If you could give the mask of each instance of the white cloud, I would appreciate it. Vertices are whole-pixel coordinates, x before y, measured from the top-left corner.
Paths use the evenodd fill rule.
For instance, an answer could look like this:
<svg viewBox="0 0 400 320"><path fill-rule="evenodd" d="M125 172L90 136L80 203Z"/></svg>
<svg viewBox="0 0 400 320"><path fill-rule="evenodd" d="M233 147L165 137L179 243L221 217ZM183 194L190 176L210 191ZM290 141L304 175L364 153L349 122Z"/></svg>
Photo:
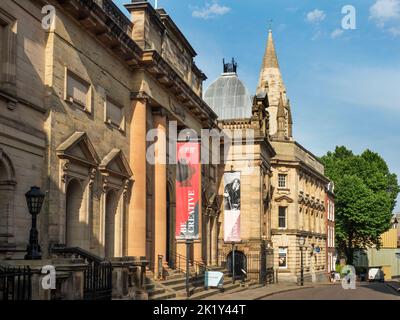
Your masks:
<svg viewBox="0 0 400 320"><path fill-rule="evenodd" d="M396 37L400 36L400 0L377 0L370 8L370 19L375 21L376 25L384 31L389 33Z"/></svg>
<svg viewBox="0 0 400 320"><path fill-rule="evenodd" d="M222 16L230 12L231 8L226 6L222 6L216 3L215 3L211 5L206 3L205 7L201 8L197 8L192 12L192 16L196 18L206 19L213 18L218 16Z"/></svg>
<svg viewBox="0 0 400 320"><path fill-rule="evenodd" d="M339 37L344 33L343 29L335 29L331 34L331 38L334 39Z"/></svg>
<svg viewBox="0 0 400 320"><path fill-rule="evenodd" d="M400 0L377 0L370 8L370 17L374 20L378 22L378 24L382 25L386 22L390 20L396 19L400 19Z"/></svg>
<svg viewBox="0 0 400 320"><path fill-rule="evenodd" d="M395 37L400 37L400 27L392 27L387 30Z"/></svg>
<svg viewBox="0 0 400 320"><path fill-rule="evenodd" d="M325 15L324 11L317 9L314 10L307 13L307 18L306 18L308 22L312 23L317 24L320 22L322 22L326 17L326 13Z"/></svg>

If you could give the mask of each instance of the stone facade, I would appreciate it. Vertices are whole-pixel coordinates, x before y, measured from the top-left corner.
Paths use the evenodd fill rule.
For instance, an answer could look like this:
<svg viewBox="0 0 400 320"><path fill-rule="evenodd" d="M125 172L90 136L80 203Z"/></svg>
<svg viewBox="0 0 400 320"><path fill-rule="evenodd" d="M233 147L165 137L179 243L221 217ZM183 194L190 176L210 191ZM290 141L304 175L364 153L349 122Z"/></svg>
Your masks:
<svg viewBox="0 0 400 320"><path fill-rule="evenodd" d="M167 150L167 160L170 156L167 144L172 134L170 122L175 121L178 129L191 128L200 135L201 129L217 129L216 114L202 101L202 83L206 78L194 63L195 51L165 11L155 9L147 2L134 1L126 6L135 21L134 25L110 0L66 1L45 1L5 0L0 5L1 48L0 115L0 190L1 194L0 255L10 261L22 258L27 244L31 219L27 211L24 194L34 185L40 186L47 196L38 222L40 241L44 258L51 258L48 248L57 244L81 248L101 257L112 259L132 256L145 258L154 274L158 273L157 259L161 254L165 267L173 262L176 253L184 254L185 244L175 240L175 166L162 163L151 164L146 161L146 149L154 144L156 150ZM212 250L216 258L217 237L216 232L218 207L216 202L218 167L203 166L203 199L201 215L202 237L194 243L192 250L194 260L211 262ZM49 29L42 28L42 7L48 4L55 6L55 20ZM149 129L158 129L158 139L152 142L145 142Z"/></svg>
<svg viewBox="0 0 400 320"><path fill-rule="evenodd" d="M45 263L54 264L63 275L63 290L70 299L83 296L82 275L85 265L58 258L53 248L78 247L83 253L113 260L116 294L123 297L128 290L123 283L130 271L128 264L135 266L137 283L141 283L141 271L146 263L153 276L176 266L176 255L186 256L185 242L175 240L175 182L176 166L167 162L150 163L146 157L148 150L155 150L156 159L174 157L168 143L176 136L175 130L190 129L200 135L202 129L214 129L219 135L223 130L253 132L251 140L239 139L227 151L220 164L203 164L201 177L200 224L200 238L192 243L190 259L211 266L219 264L220 253L229 254L231 247L223 241L224 172L238 171L242 173L242 189L241 242L236 249L245 255L258 254L266 247L274 248L274 261L280 277L295 280L299 271L298 237L305 234L309 246L325 248L324 186L327 182L322 164L293 139L291 108L281 76L271 33L269 38L256 96L246 96L249 117L244 119L220 119L202 98L205 76L194 62L196 52L164 9L155 9L146 1L133 1L125 6L132 16L130 20L109 0L34 0L5 0L0 5L0 260L11 264L22 265L32 219L27 211L25 194L33 184L40 187L47 195L38 221L39 239ZM325 251L315 254L308 250L306 262L306 274L315 275L325 272ZM45 4L55 7L55 21L47 28L42 27L42 8ZM286 268L279 268L279 248L286 248ZM202 150L211 159L219 156L213 148ZM280 207L286 208L283 227L279 218ZM157 128L157 139L150 139L147 132ZM77 282L77 295L70 293Z"/></svg>
<svg viewBox="0 0 400 320"><path fill-rule="evenodd" d="M272 184L274 188L271 210L272 220L271 224L272 240L274 249L275 267L279 272L279 280L298 281L301 268L301 252L299 242L301 235L306 238L305 251L303 249L305 278L311 277L312 281L324 278L326 274L326 233L325 210L325 186L329 181L324 175L324 167L313 154L294 140L292 130L293 122L290 104L282 78L272 35L270 30L268 37L267 46L261 69L259 83L257 89L257 95L267 94L270 104L269 109L270 115L270 132L271 142L276 154L271 160L272 168Z"/></svg>

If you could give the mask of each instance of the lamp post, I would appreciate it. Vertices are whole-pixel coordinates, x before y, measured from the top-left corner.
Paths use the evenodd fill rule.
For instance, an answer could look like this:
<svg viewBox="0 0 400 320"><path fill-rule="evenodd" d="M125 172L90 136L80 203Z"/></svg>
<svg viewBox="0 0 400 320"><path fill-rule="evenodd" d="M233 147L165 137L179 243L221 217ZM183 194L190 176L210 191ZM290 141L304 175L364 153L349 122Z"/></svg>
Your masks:
<svg viewBox="0 0 400 320"><path fill-rule="evenodd" d="M305 238L304 236L300 236L299 240L299 244L301 253L301 267L300 284L302 286L304 286L304 273L303 256L303 250L305 243Z"/></svg>
<svg viewBox="0 0 400 320"><path fill-rule="evenodd" d="M235 242L232 242L232 274L233 284L235 284Z"/></svg>
<svg viewBox="0 0 400 320"><path fill-rule="evenodd" d="M39 187L33 186L25 195L29 212L32 217L32 224L30 232L29 243L27 246L27 253L25 256L25 260L41 260L41 250L38 239L37 220L37 216L40 212L45 196L45 194L41 191Z"/></svg>

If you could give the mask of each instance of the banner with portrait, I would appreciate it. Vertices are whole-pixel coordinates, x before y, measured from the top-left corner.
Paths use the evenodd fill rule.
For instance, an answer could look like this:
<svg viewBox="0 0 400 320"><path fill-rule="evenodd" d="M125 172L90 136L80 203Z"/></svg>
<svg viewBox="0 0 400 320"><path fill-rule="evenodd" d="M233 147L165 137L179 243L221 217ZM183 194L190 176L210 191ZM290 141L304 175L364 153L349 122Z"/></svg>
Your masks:
<svg viewBox="0 0 400 320"><path fill-rule="evenodd" d="M199 239L199 197L201 173L200 156L200 144L197 142L179 142L177 145L177 159L176 182L176 240L194 240Z"/></svg>
<svg viewBox="0 0 400 320"><path fill-rule="evenodd" d="M224 242L241 242L240 229L240 223L241 201L241 172L229 172L224 174Z"/></svg>

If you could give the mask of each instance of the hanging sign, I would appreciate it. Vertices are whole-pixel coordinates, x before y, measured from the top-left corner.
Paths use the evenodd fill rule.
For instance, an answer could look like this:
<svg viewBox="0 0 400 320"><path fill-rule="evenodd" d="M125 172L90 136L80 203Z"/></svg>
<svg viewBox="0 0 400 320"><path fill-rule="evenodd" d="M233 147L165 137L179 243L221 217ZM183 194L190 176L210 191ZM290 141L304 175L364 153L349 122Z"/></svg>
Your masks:
<svg viewBox="0 0 400 320"><path fill-rule="evenodd" d="M240 231L241 193L241 172L229 172L224 174L224 242L241 242Z"/></svg>
<svg viewBox="0 0 400 320"><path fill-rule="evenodd" d="M177 161L176 184L176 239L181 240L192 240L199 239L199 196L201 172L200 159L200 144L197 142L178 142L177 147Z"/></svg>

